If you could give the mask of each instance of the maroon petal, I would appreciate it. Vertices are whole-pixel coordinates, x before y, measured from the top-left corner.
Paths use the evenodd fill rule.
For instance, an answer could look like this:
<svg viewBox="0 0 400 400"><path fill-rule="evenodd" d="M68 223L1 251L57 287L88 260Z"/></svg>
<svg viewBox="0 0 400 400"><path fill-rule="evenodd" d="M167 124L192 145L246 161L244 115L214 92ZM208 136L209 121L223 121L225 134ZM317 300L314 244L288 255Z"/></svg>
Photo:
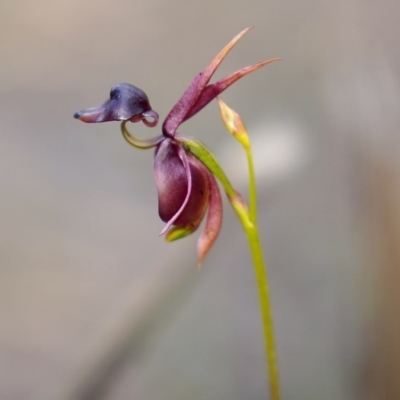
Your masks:
<svg viewBox="0 0 400 400"><path fill-rule="evenodd" d="M187 158L180 155L181 147L178 146L169 139L164 139L156 149L154 165L154 169L156 184L158 192L159 215L162 220L167 223L166 227L162 230L161 235L172 225L179 216L186 205L188 201L192 184L191 176Z"/></svg>
<svg viewBox="0 0 400 400"><path fill-rule="evenodd" d="M275 61L280 60L279 58L274 58L272 59L266 60L250 66L241 69L235 72L213 84L207 86L203 91L196 103L184 119L185 120L190 118L197 113L216 97L234 83L241 78L262 67L266 65Z"/></svg>
<svg viewBox="0 0 400 400"><path fill-rule="evenodd" d="M165 119L162 128L163 135L171 137L174 136L177 129L184 119L186 114L188 113L200 94L199 86L201 79L201 73L197 75L178 101L171 110Z"/></svg>
<svg viewBox="0 0 400 400"><path fill-rule="evenodd" d="M162 131L167 136L173 136L180 124L184 121L186 116L194 105L211 78L215 71L229 52L240 39L250 28L246 28L232 39L220 52L206 68L203 72L196 76L192 82L167 116L163 124Z"/></svg>
<svg viewBox="0 0 400 400"><path fill-rule="evenodd" d="M169 139L165 139L157 148L154 167L156 183L158 191L159 211L160 218L167 223L161 233L165 233L172 225L186 228L192 232L196 230L202 219L206 210L208 202L210 188L206 169L199 161L189 154L186 154L183 148Z"/></svg>
<svg viewBox="0 0 400 400"><path fill-rule="evenodd" d="M222 224L222 201L219 189L216 181L213 175L208 172L208 176L209 180L210 188L209 205L206 223L205 227L199 239L197 244L198 260L198 266L200 267L205 257L217 238L219 234Z"/></svg>
<svg viewBox="0 0 400 400"><path fill-rule="evenodd" d="M133 122L137 122L143 120L147 126L155 126L158 121L158 115L155 111L151 109L147 95L140 89L128 83L122 83L112 87L110 94L110 98L100 106L80 111L74 114L74 117L84 122L94 123L112 121L123 121L130 120ZM151 120L146 120L146 118L150 118Z"/></svg>
<svg viewBox="0 0 400 400"><path fill-rule="evenodd" d="M192 155L184 153L186 155L189 165L192 184L188 201L182 212L176 220L175 219L174 225L184 227L194 232L200 224L203 218L209 202L210 185L208 177L209 172L199 160Z"/></svg>

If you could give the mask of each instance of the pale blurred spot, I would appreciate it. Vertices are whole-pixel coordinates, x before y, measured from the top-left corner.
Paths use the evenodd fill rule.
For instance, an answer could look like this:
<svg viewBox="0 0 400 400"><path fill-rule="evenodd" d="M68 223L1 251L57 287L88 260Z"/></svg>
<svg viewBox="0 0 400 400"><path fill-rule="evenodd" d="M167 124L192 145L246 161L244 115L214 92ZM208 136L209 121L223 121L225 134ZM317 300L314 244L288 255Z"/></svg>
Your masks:
<svg viewBox="0 0 400 400"><path fill-rule="evenodd" d="M275 183L280 180L284 179L302 169L309 157L305 139L297 127L292 125L278 124L273 125L261 125L256 128L247 128L251 139L256 175L259 185ZM221 164L228 176L235 185L246 185L248 180L248 174L245 154L243 149L234 139L226 142L227 143L220 157Z"/></svg>

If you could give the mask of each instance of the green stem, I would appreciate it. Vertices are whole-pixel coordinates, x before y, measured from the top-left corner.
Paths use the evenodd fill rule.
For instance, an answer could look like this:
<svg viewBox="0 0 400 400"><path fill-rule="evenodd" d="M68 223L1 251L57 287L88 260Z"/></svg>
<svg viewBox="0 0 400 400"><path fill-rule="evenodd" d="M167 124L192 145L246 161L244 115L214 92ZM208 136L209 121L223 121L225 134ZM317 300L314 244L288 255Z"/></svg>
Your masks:
<svg viewBox="0 0 400 400"><path fill-rule="evenodd" d="M264 334L265 347L266 355L266 359L268 366L271 400L280 400L280 392L279 375L273 325L272 311L266 266L263 257L263 256L258 229L256 223L251 226L245 221L241 221L247 237L251 253L258 290Z"/></svg>
<svg viewBox="0 0 400 400"><path fill-rule="evenodd" d="M254 165L251 148L250 140L247 145L243 145L244 149L245 149L248 166L249 176L249 204L250 218L253 223L257 226L257 200L256 185Z"/></svg>
<svg viewBox="0 0 400 400"><path fill-rule="evenodd" d="M212 153L201 143L190 138L180 137L179 140L184 145L186 150L190 152L203 162L206 167L220 180L228 196L228 198L242 225L249 243L256 279L258 291L264 335L266 361L268 366L271 400L280 400L280 385L273 325L272 311L266 266L264 261L260 238L257 223L257 201L256 184L253 159L251 150L250 141L246 144L242 143L246 151L249 173L249 211L241 195L235 190Z"/></svg>
<svg viewBox="0 0 400 400"><path fill-rule="evenodd" d="M266 356L268 367L270 386L271 400L280 400L280 390L279 375L277 357L273 323L271 298L269 290L267 267L263 255L257 222L257 195L255 174L253 158L249 139L246 143L242 143L245 150L248 165L249 179L249 217L252 223L251 225L241 219L241 221L247 237L251 253L258 290L262 321L263 325Z"/></svg>

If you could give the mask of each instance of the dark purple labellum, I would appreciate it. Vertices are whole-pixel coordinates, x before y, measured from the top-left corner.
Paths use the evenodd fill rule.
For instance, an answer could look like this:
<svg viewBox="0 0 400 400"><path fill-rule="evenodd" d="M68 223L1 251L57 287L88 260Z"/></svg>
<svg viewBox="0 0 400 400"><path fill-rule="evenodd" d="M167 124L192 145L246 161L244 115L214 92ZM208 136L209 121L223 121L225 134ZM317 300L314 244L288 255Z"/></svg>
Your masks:
<svg viewBox="0 0 400 400"><path fill-rule="evenodd" d="M92 123L96 122L119 121L124 121L128 120L135 122L143 121L146 125L151 127L156 125L158 121L158 114L151 109L147 95L140 89L128 83L121 83L114 86L110 92L110 97L106 102L99 106L77 112L74 117L82 121ZM151 120L146 120L146 118L150 118Z"/></svg>

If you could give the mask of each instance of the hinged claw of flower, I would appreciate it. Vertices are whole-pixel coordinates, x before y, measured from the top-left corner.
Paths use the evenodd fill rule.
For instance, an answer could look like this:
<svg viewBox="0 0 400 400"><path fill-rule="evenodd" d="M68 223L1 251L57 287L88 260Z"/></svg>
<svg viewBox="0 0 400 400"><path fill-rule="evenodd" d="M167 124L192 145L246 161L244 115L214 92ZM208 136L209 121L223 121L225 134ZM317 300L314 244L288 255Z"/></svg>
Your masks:
<svg viewBox="0 0 400 400"><path fill-rule="evenodd" d="M186 144L185 138L177 134L177 130L181 124L196 114L221 93L240 78L278 59L271 59L243 68L212 84L209 84L211 77L231 49L250 28L247 28L231 40L202 72L197 75L164 120L162 127L162 135L151 139L139 139L130 134L126 126L127 122L143 122L146 126L153 127L157 125L158 115L150 106L148 98L142 90L128 83L121 83L111 89L110 98L100 106L77 112L74 117L85 122L123 121L121 127L123 135L129 143L138 148L155 148L154 172L158 192L159 216L166 224L161 234L165 233L168 241L179 239L195 231L200 224L208 209L205 227L198 241L197 248L200 265L219 234L222 222L222 203L219 189L211 168L198 159Z"/></svg>

